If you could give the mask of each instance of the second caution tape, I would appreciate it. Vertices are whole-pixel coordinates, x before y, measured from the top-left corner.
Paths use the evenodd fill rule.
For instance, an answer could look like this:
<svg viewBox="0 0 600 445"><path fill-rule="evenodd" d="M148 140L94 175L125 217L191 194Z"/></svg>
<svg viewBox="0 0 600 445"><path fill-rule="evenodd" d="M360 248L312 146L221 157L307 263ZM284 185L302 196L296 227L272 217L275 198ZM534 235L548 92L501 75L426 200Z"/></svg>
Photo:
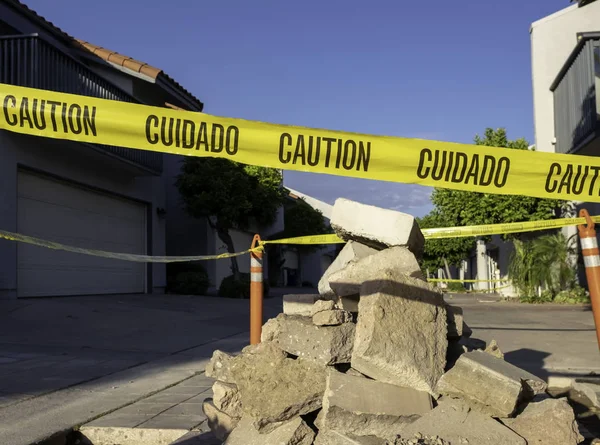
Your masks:
<svg viewBox="0 0 600 445"><path fill-rule="evenodd" d="M487 225L466 226L460 227L421 229L425 239L445 239L463 237L487 236L505 234L556 229L564 227L585 224L586 222L585 218L561 218L549 220ZM298 245L321 244L336 244L346 242L334 234L328 235L310 236L273 240L263 241L262 244L294 244ZM600 216L591 216L592 220L596 223L600 223Z"/></svg>
<svg viewBox="0 0 600 445"><path fill-rule="evenodd" d="M226 158L241 163L274 168L447 188L477 192L596 202L600 202L600 158L489 147L421 139L371 135L260 122L116 101L29 88L0 84L0 129L35 136L92 143L189 156Z"/></svg>

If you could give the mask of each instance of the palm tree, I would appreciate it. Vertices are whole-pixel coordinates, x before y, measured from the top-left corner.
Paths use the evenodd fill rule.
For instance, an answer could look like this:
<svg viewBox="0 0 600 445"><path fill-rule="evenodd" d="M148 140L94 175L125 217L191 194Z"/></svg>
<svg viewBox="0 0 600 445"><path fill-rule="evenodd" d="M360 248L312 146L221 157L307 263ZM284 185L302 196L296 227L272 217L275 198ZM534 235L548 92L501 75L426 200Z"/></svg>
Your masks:
<svg viewBox="0 0 600 445"><path fill-rule="evenodd" d="M515 248L511 256L509 267L510 278L521 294L525 296L533 296L542 289L548 290L553 297L562 290L570 288L574 285L575 277L575 270L569 259L572 253L572 249L562 232L544 235L532 240L526 241L517 240L514 244Z"/></svg>

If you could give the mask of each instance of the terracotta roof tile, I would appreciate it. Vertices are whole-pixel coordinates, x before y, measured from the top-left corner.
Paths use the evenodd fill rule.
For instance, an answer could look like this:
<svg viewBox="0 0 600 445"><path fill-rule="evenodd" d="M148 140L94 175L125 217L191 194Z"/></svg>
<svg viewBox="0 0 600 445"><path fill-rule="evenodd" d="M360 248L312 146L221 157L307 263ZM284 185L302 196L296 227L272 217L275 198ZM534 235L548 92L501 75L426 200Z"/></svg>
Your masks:
<svg viewBox="0 0 600 445"><path fill-rule="evenodd" d="M100 47L79 39L74 39L74 42L85 49L106 61L123 67L132 71L146 75L154 79L162 72L162 70L145 63L136 60L132 58L107 49Z"/></svg>

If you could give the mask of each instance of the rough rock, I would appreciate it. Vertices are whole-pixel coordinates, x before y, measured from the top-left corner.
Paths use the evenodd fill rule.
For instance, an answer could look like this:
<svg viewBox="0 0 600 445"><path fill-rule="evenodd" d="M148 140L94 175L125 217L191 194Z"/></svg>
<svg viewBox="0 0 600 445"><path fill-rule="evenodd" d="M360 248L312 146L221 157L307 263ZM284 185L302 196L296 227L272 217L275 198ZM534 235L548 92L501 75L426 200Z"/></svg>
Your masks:
<svg viewBox="0 0 600 445"><path fill-rule="evenodd" d="M392 247L376 253L351 264L347 265L344 269L334 273L329 277L329 284L338 297L350 296L359 294L362 284L373 280L373 276L378 272L385 269L394 270L413 277L423 279L424 277L416 258L414 254L404 247Z"/></svg>
<svg viewBox="0 0 600 445"><path fill-rule="evenodd" d="M484 351L485 352L497 358L504 359L504 355L497 343L496 340L492 340L487 346Z"/></svg>
<svg viewBox="0 0 600 445"><path fill-rule="evenodd" d="M394 445L453 445L435 435L431 436L426 436L422 434L418 433L411 438L402 439L404 438L399 438L395 441Z"/></svg>
<svg viewBox="0 0 600 445"><path fill-rule="evenodd" d="M335 326L350 322L352 321L352 315L350 312L342 310L331 310L319 312L313 315L312 320L313 324L320 326Z"/></svg>
<svg viewBox="0 0 600 445"><path fill-rule="evenodd" d="M597 380L588 380L581 378L576 379L572 386L573 390L574 390L582 394L589 399L592 404L597 408L600 408L600 382Z"/></svg>
<svg viewBox="0 0 600 445"><path fill-rule="evenodd" d="M449 400L441 399L437 407L414 422L403 427L399 433L401 439L411 439L417 434L429 436L437 436L453 445L528 445L524 439L497 421L479 412L470 409L464 404Z"/></svg>
<svg viewBox="0 0 600 445"><path fill-rule="evenodd" d="M389 442L383 439L373 436L356 436L343 434L334 430L320 430L313 445L388 445Z"/></svg>
<svg viewBox="0 0 600 445"><path fill-rule="evenodd" d="M393 441L396 437L397 432L402 425L414 421L422 414L432 410L432 399L428 393L359 377L352 376L338 372L330 368L327 374L326 388L323 400L322 416L320 423L323 429L336 431L344 434L358 436L374 436Z"/></svg>
<svg viewBox="0 0 600 445"><path fill-rule="evenodd" d="M228 437L224 445L312 445L315 437L315 432L299 417L284 423L267 433L261 433L254 427L252 418L248 417L243 417L234 431Z"/></svg>
<svg viewBox="0 0 600 445"><path fill-rule="evenodd" d="M445 373L439 381L436 389L440 393L451 397L464 399L468 405L494 417L512 417L519 403L524 400L529 400L542 389L546 390L546 383L540 379L515 366L482 351L473 351L464 354L459 358L452 369Z"/></svg>
<svg viewBox="0 0 600 445"><path fill-rule="evenodd" d="M573 410L565 398L557 399L549 399L551 398L535 403L530 403L523 412L513 419L502 419L503 423L526 440L528 445L577 445L585 438L580 434Z"/></svg>
<svg viewBox="0 0 600 445"><path fill-rule="evenodd" d="M446 304L446 308L448 328L447 339L460 339L463 334L463 326L464 322L463 311L461 307Z"/></svg>
<svg viewBox="0 0 600 445"><path fill-rule="evenodd" d="M330 222L337 235L345 241L353 240L377 249L381 249L393 246L404 246L409 248L417 257L421 257L424 246L424 237L414 217L404 213L363 204L342 198L338 198L334 205Z"/></svg>
<svg viewBox="0 0 600 445"><path fill-rule="evenodd" d="M334 273L345 268L349 264L373 254L377 252L377 250L354 241L349 241L341 250L333 262L329 266L320 280L318 284L318 290L322 297L326 298L335 299L336 296L329 284L329 277Z"/></svg>
<svg viewBox="0 0 600 445"><path fill-rule="evenodd" d="M213 397L213 402L216 408L234 418L242 418L241 399L239 391L236 385L219 381L217 381L212 385Z"/></svg>
<svg viewBox="0 0 600 445"><path fill-rule="evenodd" d="M379 381L433 393L436 384L444 371L448 341L446 337L447 331L446 316L442 294L427 282L389 270L384 270L373 275L372 280L362 286L355 340L351 364L353 368L366 375Z"/></svg>
<svg viewBox="0 0 600 445"><path fill-rule="evenodd" d="M289 294L283 296L283 313L287 315L312 316L313 305L322 297L317 294Z"/></svg>
<svg viewBox="0 0 600 445"><path fill-rule="evenodd" d="M262 341L269 341L290 354L325 365L331 365L339 363L349 363L351 359L356 327L355 323L345 323L338 326L315 326L311 318L279 314L278 316L268 321L263 328Z"/></svg>
<svg viewBox="0 0 600 445"><path fill-rule="evenodd" d="M205 376L227 383L235 383L230 373L230 369L234 359L235 358L231 355L219 350L215 350L210 360L205 369Z"/></svg>
<svg viewBox="0 0 600 445"><path fill-rule="evenodd" d="M202 405L202 409L207 419L208 425L211 431L219 440L224 441L228 436L236 427L238 425L239 419L235 419L223 412L217 409L211 399L206 399Z"/></svg>
<svg viewBox="0 0 600 445"><path fill-rule="evenodd" d="M318 313L320 312L334 310L336 306L335 302L331 300L317 300L312 307L310 315L313 316Z"/></svg>
<svg viewBox="0 0 600 445"><path fill-rule="evenodd" d="M242 409L244 414L254 418L254 426L263 433L269 431L279 422L285 422L296 416L305 414L318 410L322 405L322 400L325 387L325 368L309 360L287 358L277 354L276 346L270 343L261 343L263 347L254 349L237 357L231 369L241 395Z"/></svg>

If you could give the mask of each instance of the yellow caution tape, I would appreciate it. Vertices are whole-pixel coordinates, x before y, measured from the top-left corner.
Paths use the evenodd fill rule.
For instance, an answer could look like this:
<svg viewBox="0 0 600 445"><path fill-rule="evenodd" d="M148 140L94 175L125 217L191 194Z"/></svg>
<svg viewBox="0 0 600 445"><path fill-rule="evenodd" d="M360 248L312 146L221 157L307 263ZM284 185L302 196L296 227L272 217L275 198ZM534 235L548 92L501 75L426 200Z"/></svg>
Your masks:
<svg viewBox="0 0 600 445"><path fill-rule="evenodd" d="M240 252L234 253L225 253L217 255L187 256L154 256L131 254L110 252L98 250L79 248L16 233L4 231L0 231L0 237L9 240L21 242L47 248L94 256L134 262L163 263L209 260L229 258L244 255L253 252L262 251L261 247Z"/></svg>
<svg viewBox="0 0 600 445"><path fill-rule="evenodd" d="M283 169L439 187L478 192L593 202L600 202L600 158L596 157L516 150L420 139L371 135L259 122L95 98L0 84L0 128L13 132L44 137L116 146L189 156L226 158L241 163Z"/></svg>
<svg viewBox="0 0 600 445"><path fill-rule="evenodd" d="M487 225L483 225L443 228L437 228L421 229L425 239L442 239L464 237L485 236L527 232L531 231L546 230L578 225L587 223L584 218L560 218L558 219ZM263 241L262 244L293 244L297 245L308 244L337 244L346 242L334 234L328 235L310 236L290 238L279 240ZM600 216L593 216L592 219L595 223L600 223Z"/></svg>

